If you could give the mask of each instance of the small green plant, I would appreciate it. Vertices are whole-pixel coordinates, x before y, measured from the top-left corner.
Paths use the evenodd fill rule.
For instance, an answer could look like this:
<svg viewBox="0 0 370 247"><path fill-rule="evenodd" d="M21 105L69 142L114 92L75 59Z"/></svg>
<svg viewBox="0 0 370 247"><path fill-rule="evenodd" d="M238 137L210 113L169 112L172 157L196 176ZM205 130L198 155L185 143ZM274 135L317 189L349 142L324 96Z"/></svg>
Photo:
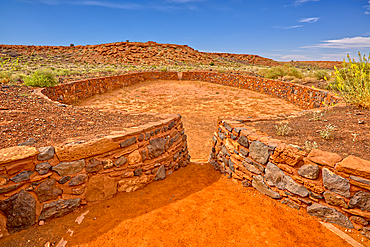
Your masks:
<svg viewBox="0 0 370 247"><path fill-rule="evenodd" d="M327 140L333 138L333 131L335 130L336 126L332 125L329 123L330 124L326 125L324 130L319 131L320 134L320 138L321 136L322 138Z"/></svg>
<svg viewBox="0 0 370 247"><path fill-rule="evenodd" d="M278 136L284 136L289 134L291 130L291 128L287 125L290 123L280 123L276 125L275 124L276 131Z"/></svg>
<svg viewBox="0 0 370 247"><path fill-rule="evenodd" d="M351 134L353 137L352 142L355 142L356 138L359 134L355 133L351 133Z"/></svg>
<svg viewBox="0 0 370 247"><path fill-rule="evenodd" d="M32 75L25 78L24 80L24 84L28 86L39 87L49 87L54 86L58 84L58 82L54 75L52 71L48 70L36 70Z"/></svg>
<svg viewBox="0 0 370 247"><path fill-rule="evenodd" d="M317 111L313 111L312 114L313 114L312 118L309 119L309 121L327 121L323 119L324 113L325 112Z"/></svg>
<svg viewBox="0 0 370 247"><path fill-rule="evenodd" d="M311 142L309 141L305 141L304 146L304 148L308 151L312 151L310 150L315 149L319 146L318 145L315 141Z"/></svg>
<svg viewBox="0 0 370 247"><path fill-rule="evenodd" d="M317 70L314 74L315 78L318 80L328 80L326 79L330 78L330 76L328 72L329 71L323 70Z"/></svg>
<svg viewBox="0 0 370 247"><path fill-rule="evenodd" d="M213 62L214 61L210 62L210 66L214 66L216 64Z"/></svg>
<svg viewBox="0 0 370 247"><path fill-rule="evenodd" d="M335 81L329 84L329 88L340 91L345 100L355 105L366 108L370 108L370 52L367 59L364 54L363 58L359 52L359 62L357 62L348 55L347 56L349 62L343 61L343 68L339 70L335 67Z"/></svg>
<svg viewBox="0 0 370 247"><path fill-rule="evenodd" d="M165 67L164 66L161 70L161 72L167 72L167 68Z"/></svg>

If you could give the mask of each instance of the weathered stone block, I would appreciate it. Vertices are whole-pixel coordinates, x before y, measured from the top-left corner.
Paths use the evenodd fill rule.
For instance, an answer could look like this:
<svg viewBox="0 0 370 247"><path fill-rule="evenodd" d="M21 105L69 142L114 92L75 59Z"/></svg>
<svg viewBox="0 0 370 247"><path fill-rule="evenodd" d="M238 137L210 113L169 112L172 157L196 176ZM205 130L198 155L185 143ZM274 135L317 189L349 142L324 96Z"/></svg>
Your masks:
<svg viewBox="0 0 370 247"><path fill-rule="evenodd" d="M239 137L237 141L240 145L246 148L249 148L249 144L248 139L247 137L242 135L242 136Z"/></svg>
<svg viewBox="0 0 370 247"><path fill-rule="evenodd" d="M112 140L108 138L104 138L102 139L94 140L84 143L69 145L65 145L62 147L56 147L55 152L60 161L78 160L94 156L112 151L118 149L120 146Z"/></svg>
<svg viewBox="0 0 370 247"><path fill-rule="evenodd" d="M136 137L132 137L130 138L125 140L120 143L121 148L124 148L129 146L137 142Z"/></svg>
<svg viewBox="0 0 370 247"><path fill-rule="evenodd" d="M344 159L335 166L336 171L365 178L370 179L370 161L369 161L350 155Z"/></svg>
<svg viewBox="0 0 370 247"><path fill-rule="evenodd" d="M123 191L127 192L131 192L144 187L152 181L153 181L153 176L149 176L151 175L147 176L136 177L132 179L125 179L118 182L118 191L122 192Z"/></svg>
<svg viewBox="0 0 370 247"><path fill-rule="evenodd" d="M120 167L126 163L128 161L126 157L122 156L118 158L114 163L114 164L116 167Z"/></svg>
<svg viewBox="0 0 370 247"><path fill-rule="evenodd" d="M167 141L166 139L162 138L156 138L149 141L150 145L147 146L148 150L149 157L152 158L150 159L156 158L163 154L165 152L165 148L164 148Z"/></svg>
<svg viewBox="0 0 370 247"><path fill-rule="evenodd" d="M278 189L283 190L285 189L286 184L285 175L282 170L275 165L270 162L269 162L266 167L265 172L265 177L266 183L270 186L276 186Z"/></svg>
<svg viewBox="0 0 370 247"><path fill-rule="evenodd" d="M249 154L252 159L262 164L266 164L268 162L270 154L269 153L268 146L259 141L256 141L252 142L249 148Z"/></svg>
<svg viewBox="0 0 370 247"><path fill-rule="evenodd" d="M350 193L349 188L350 190L350 185L348 180L332 172L328 169L327 168L323 168L322 173L323 171L323 183L325 188L331 191L348 198L350 197Z"/></svg>
<svg viewBox="0 0 370 247"><path fill-rule="evenodd" d="M307 207L307 211L310 215L318 217L328 222L336 224L342 226L346 228L350 228L350 229L354 228L353 225L350 220L346 216L334 209L317 203L315 203L310 206Z"/></svg>
<svg viewBox="0 0 370 247"><path fill-rule="evenodd" d="M88 175L86 174L78 174L78 175L72 178L69 183L69 186L76 186L80 185L84 183L88 180Z"/></svg>
<svg viewBox="0 0 370 247"><path fill-rule="evenodd" d="M7 219L6 226L10 234L12 234L31 227L35 223L36 213L36 201L32 195L22 190L20 192L3 201L0 201L0 211L5 215Z"/></svg>
<svg viewBox="0 0 370 247"><path fill-rule="evenodd" d="M142 161L142 157L139 151L140 150L135 150L135 151L128 155L128 162L130 165L140 163Z"/></svg>
<svg viewBox="0 0 370 247"><path fill-rule="evenodd" d="M302 165L298 170L298 174L301 176L306 178L315 180L316 179L319 177L320 170L318 166L316 165Z"/></svg>
<svg viewBox="0 0 370 247"><path fill-rule="evenodd" d="M47 179L47 180L43 182L39 185L35 191L38 197L38 201L41 202L43 202L56 199L60 195L61 195L63 191L59 188L55 186L56 179Z"/></svg>
<svg viewBox="0 0 370 247"><path fill-rule="evenodd" d="M342 159L342 157L335 153L333 153L316 149L312 149L307 158L311 161L318 164L325 166L334 167L336 163L340 162Z"/></svg>
<svg viewBox="0 0 370 247"><path fill-rule="evenodd" d="M325 191L323 194L324 197L326 202L331 205L336 206L342 207L344 208L348 208L348 206L344 199L340 196L335 194L335 193L329 191Z"/></svg>
<svg viewBox="0 0 370 247"><path fill-rule="evenodd" d="M40 153L39 155L38 153L38 160L42 161L47 160L49 160L53 158L55 153L55 148L51 146L47 146L49 147L42 147L38 149Z"/></svg>
<svg viewBox="0 0 370 247"><path fill-rule="evenodd" d="M8 148L2 149L0 149L0 164L10 163L10 162L18 160L22 160L36 155L40 153L38 152L36 148L27 146L17 146Z"/></svg>
<svg viewBox="0 0 370 247"><path fill-rule="evenodd" d="M352 208L358 207L363 211L370 211L370 193L363 191L359 191L355 193L355 194L351 199L349 202L349 206Z"/></svg>
<svg viewBox="0 0 370 247"><path fill-rule="evenodd" d="M166 166L162 165L158 168L157 174L156 172L156 176L154 180L154 181L161 180L165 179L166 177L166 172L165 167Z"/></svg>
<svg viewBox="0 0 370 247"><path fill-rule="evenodd" d="M10 179L12 181L16 183L17 183L29 180L31 175L33 174L33 171L24 171L22 172Z"/></svg>
<svg viewBox="0 0 370 247"><path fill-rule="evenodd" d="M271 156L272 159L274 163L281 163L289 165L293 167L297 165L302 159L303 161L303 152L296 149L290 146L284 145L280 145L275 148L274 152Z"/></svg>
<svg viewBox="0 0 370 247"><path fill-rule="evenodd" d="M85 171L89 173L96 173L103 169L102 161L97 160L93 158L94 159L90 159L87 163L86 168L85 166Z"/></svg>
<svg viewBox="0 0 370 247"><path fill-rule="evenodd" d="M272 198L276 199L280 199L281 197L279 193L271 190L265 183L263 177L260 175L256 176L253 176L252 185L255 189L264 194L271 197Z"/></svg>
<svg viewBox="0 0 370 247"><path fill-rule="evenodd" d="M47 174L49 171L51 167L51 166L48 162L44 162L42 163L41 163L37 165L36 164L35 170L41 175Z"/></svg>
<svg viewBox="0 0 370 247"><path fill-rule="evenodd" d="M46 221L47 220L56 218L61 217L77 209L81 202L81 198L75 198L77 199L72 199L64 200L62 199L48 203L44 204L41 214L38 221L42 220Z"/></svg>
<svg viewBox="0 0 370 247"><path fill-rule="evenodd" d="M292 193L298 195L302 197L307 197L309 194L308 190L302 185L301 185L297 183L289 176L285 175L286 184L285 188Z"/></svg>
<svg viewBox="0 0 370 247"><path fill-rule="evenodd" d="M115 180L112 178L101 176L94 176L92 177L91 177L88 183L85 196L86 201L91 202L105 200L113 196L117 192L117 188Z"/></svg>
<svg viewBox="0 0 370 247"><path fill-rule="evenodd" d="M81 160L80 160L72 162L62 162L52 168L52 170L56 172L61 176L69 175L77 173L81 171L85 166L85 160L83 159Z"/></svg>

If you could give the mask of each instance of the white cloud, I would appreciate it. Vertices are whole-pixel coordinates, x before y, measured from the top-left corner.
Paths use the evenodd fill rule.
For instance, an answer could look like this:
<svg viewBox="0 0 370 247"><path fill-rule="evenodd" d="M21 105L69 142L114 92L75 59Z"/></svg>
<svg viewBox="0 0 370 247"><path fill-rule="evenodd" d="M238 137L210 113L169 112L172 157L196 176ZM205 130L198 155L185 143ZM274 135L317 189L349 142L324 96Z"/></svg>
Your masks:
<svg viewBox="0 0 370 247"><path fill-rule="evenodd" d="M280 58L283 60L289 61L292 60L308 60L311 58L304 55L285 55Z"/></svg>
<svg viewBox="0 0 370 247"><path fill-rule="evenodd" d="M337 61L341 61L348 56L346 55L349 54L351 55L351 52L342 52L344 53L334 54L319 54L322 56L321 59L322 60Z"/></svg>
<svg viewBox="0 0 370 247"><path fill-rule="evenodd" d="M303 4L307 2L314 1L320 1L318 0L295 0L293 3L294 6L298 6Z"/></svg>
<svg viewBox="0 0 370 247"><path fill-rule="evenodd" d="M370 5L367 5L363 7L366 8L365 14L370 14ZM367 2L370 3L370 1Z"/></svg>
<svg viewBox="0 0 370 247"><path fill-rule="evenodd" d="M124 4L120 4L112 3L101 1L74 1L73 4L78 5L96 6L103 7L111 8L128 9L138 9L143 7L142 5L136 4L129 4L131 3Z"/></svg>
<svg viewBox="0 0 370 247"><path fill-rule="evenodd" d="M354 37L352 38L345 38L333 40L328 40L322 41L322 43L311 46L306 46L300 48L330 48L341 49L362 48L370 48L370 37Z"/></svg>
<svg viewBox="0 0 370 247"><path fill-rule="evenodd" d="M181 3L179 4L183 3L196 2L204 1L202 0L169 0L166 2L175 3Z"/></svg>
<svg viewBox="0 0 370 247"><path fill-rule="evenodd" d="M312 23L313 23L319 20L321 18L317 17L314 17L310 18L303 18L300 20L299 21L299 22Z"/></svg>
<svg viewBox="0 0 370 247"><path fill-rule="evenodd" d="M286 27L280 26L276 26L273 28L286 29L293 29L302 27L302 25L296 25L292 26L288 26Z"/></svg>

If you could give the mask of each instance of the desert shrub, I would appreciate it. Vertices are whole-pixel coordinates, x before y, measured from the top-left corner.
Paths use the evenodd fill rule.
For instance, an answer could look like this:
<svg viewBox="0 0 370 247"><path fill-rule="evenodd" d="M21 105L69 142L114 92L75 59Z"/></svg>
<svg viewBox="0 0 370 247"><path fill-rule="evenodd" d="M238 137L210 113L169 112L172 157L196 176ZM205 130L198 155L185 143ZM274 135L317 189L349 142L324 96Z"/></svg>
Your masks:
<svg viewBox="0 0 370 247"><path fill-rule="evenodd" d="M214 66L216 64L213 62L214 61L210 62L210 66Z"/></svg>
<svg viewBox="0 0 370 247"><path fill-rule="evenodd" d="M167 68L165 67L164 67L159 71L163 72L167 72Z"/></svg>
<svg viewBox="0 0 370 247"><path fill-rule="evenodd" d="M58 82L54 75L52 71L48 70L36 70L31 76L27 76L24 80L24 84L28 86L39 87L49 87L57 85Z"/></svg>
<svg viewBox="0 0 370 247"><path fill-rule="evenodd" d="M8 71L0 71L0 82L1 84L6 83L8 83L11 79L12 74Z"/></svg>
<svg viewBox="0 0 370 247"><path fill-rule="evenodd" d="M351 59L347 54L348 62L343 61L343 68L339 70L335 67L335 80L329 84L329 88L339 91L342 95L345 100L351 103L361 107L370 108L370 53L367 59L364 54L363 58L359 52L359 62L357 62L353 59Z"/></svg>
<svg viewBox="0 0 370 247"><path fill-rule="evenodd" d="M327 72L329 71L323 70L317 70L314 74L315 78L318 80L328 79L330 76L331 75Z"/></svg>
<svg viewBox="0 0 370 247"><path fill-rule="evenodd" d="M288 69L287 75L290 76L294 76L295 78L302 79L303 77L303 76L302 72L297 69L297 68L289 66Z"/></svg>
<svg viewBox="0 0 370 247"><path fill-rule="evenodd" d="M272 79L276 79L284 77L287 74L284 69L283 66L276 66L278 67L274 67L266 69L264 69L260 70L256 73L266 78Z"/></svg>
<svg viewBox="0 0 370 247"><path fill-rule="evenodd" d="M282 66L278 66L266 69L259 70L257 73L262 76L266 78L273 79L277 79L282 78L286 76L289 76L289 78L296 78L300 79L303 78L303 75L301 71L296 68L289 65L286 65Z"/></svg>

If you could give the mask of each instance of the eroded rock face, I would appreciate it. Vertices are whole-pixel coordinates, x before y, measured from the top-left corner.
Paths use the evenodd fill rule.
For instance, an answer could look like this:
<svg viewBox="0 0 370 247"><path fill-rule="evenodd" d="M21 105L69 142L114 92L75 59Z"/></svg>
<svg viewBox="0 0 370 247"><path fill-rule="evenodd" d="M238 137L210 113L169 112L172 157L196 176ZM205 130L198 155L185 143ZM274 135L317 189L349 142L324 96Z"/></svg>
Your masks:
<svg viewBox="0 0 370 247"><path fill-rule="evenodd" d="M290 192L294 194L298 195L302 197L307 197L309 194L308 190L302 185L301 185L297 183L290 177L286 175L285 177L286 183L286 184L285 188Z"/></svg>
<svg viewBox="0 0 370 247"><path fill-rule="evenodd" d="M61 176L69 175L77 173L81 171L85 166L85 160L83 159L81 160L80 160L72 162L62 162L52 168L52 170L56 172Z"/></svg>
<svg viewBox="0 0 370 247"><path fill-rule="evenodd" d="M253 141L249 147L249 154L252 159L262 164L266 164L268 161L269 157L269 153L268 146L259 141Z"/></svg>
<svg viewBox="0 0 370 247"><path fill-rule="evenodd" d="M72 199L64 200L62 199L48 203L44 204L39 220L47 220L56 218L61 217L77 209L81 202L81 198L75 198L77 199Z"/></svg>
<svg viewBox="0 0 370 247"><path fill-rule="evenodd" d="M90 178L88 183L85 197L87 202L99 201L107 199L113 196L117 191L116 183L114 179L109 177L99 176L94 176Z"/></svg>
<svg viewBox="0 0 370 247"><path fill-rule="evenodd" d="M324 165L325 166L334 167L336 163L340 162L343 159L338 154L320 150L316 149L312 149L308 156L308 159L318 164Z"/></svg>
<svg viewBox="0 0 370 247"><path fill-rule="evenodd" d="M315 203L310 206L307 207L307 211L310 215L318 217L328 222L336 224L342 226L346 228L350 228L350 229L354 228L353 225L350 220L346 216L334 209L317 203Z"/></svg>
<svg viewBox="0 0 370 247"><path fill-rule="evenodd" d="M247 137L243 136L240 136L238 140L237 141L239 144L246 148L250 147L249 146L248 140Z"/></svg>
<svg viewBox="0 0 370 247"><path fill-rule="evenodd" d="M30 228L35 222L36 214L36 201L32 195L22 190L20 192L5 200L0 202L0 209L7 219L6 225L9 232L11 234L18 232L22 230Z"/></svg>
<svg viewBox="0 0 370 247"><path fill-rule="evenodd" d="M85 168L86 172L91 173L96 173L98 172L103 168L102 161L97 160L93 158L94 159L90 159L87 163L86 167Z"/></svg>
<svg viewBox="0 0 370 247"><path fill-rule="evenodd" d="M323 194L324 197L326 202L331 205L338 206L345 208L348 208L348 206L344 199L340 196L335 194L335 193L329 191L325 191Z"/></svg>
<svg viewBox="0 0 370 247"><path fill-rule="evenodd" d="M41 175L44 175L48 173L51 167L51 166L48 162L44 162L42 163L41 163L37 165L36 166L35 170Z"/></svg>
<svg viewBox="0 0 370 247"><path fill-rule="evenodd" d="M165 166L163 165L161 165L158 170L156 174L156 176L154 180L154 181L161 180L165 179L166 177L166 173Z"/></svg>
<svg viewBox="0 0 370 247"><path fill-rule="evenodd" d="M51 146L47 146L49 147L42 147L38 149L40 153L38 156L38 160L42 161L47 160L49 160L53 158L55 153L55 148Z"/></svg>
<svg viewBox="0 0 370 247"><path fill-rule="evenodd" d="M46 181L42 182L39 186L35 191L36 195L37 194L39 202L43 202L56 199L60 195L61 195L63 191L59 188L55 186L56 180L54 179L47 179Z"/></svg>
<svg viewBox="0 0 370 247"><path fill-rule="evenodd" d="M350 197L350 193L349 188L350 190L350 185L348 180L332 172L328 169L327 168L323 168L322 170L323 174L323 183L325 188L331 191L348 198Z"/></svg>
<svg viewBox="0 0 370 247"><path fill-rule="evenodd" d="M298 169L298 174L303 177L315 180L316 179L318 178L320 170L318 166L316 165L304 165Z"/></svg>
<svg viewBox="0 0 370 247"><path fill-rule="evenodd" d="M75 186L80 185L84 183L88 180L88 175L86 174L80 174L76 176L71 179L69 183L69 186Z"/></svg>
<svg viewBox="0 0 370 247"><path fill-rule="evenodd" d="M358 207L363 211L370 211L370 194L366 192L362 191L359 191L355 193L355 194L351 199L349 202L349 206L352 208Z"/></svg>
<svg viewBox="0 0 370 247"><path fill-rule="evenodd" d="M266 165L265 174L266 183L270 186L275 186L281 190L284 190L286 185L285 176L284 172L279 168L275 165L270 162Z"/></svg>
<svg viewBox="0 0 370 247"><path fill-rule="evenodd" d="M123 192L121 191L127 192L131 192L144 187L152 181L153 181L153 177L151 176L144 176L143 174L143 176L130 179L125 179L118 182L118 191Z"/></svg>
<svg viewBox="0 0 370 247"><path fill-rule="evenodd" d="M166 139L162 138L156 138L149 141L150 145L147 146L148 150L148 154L151 159L156 158L163 154L165 151L165 149Z"/></svg>
<svg viewBox="0 0 370 247"><path fill-rule="evenodd" d="M256 176L253 176L252 185L255 189L262 193L275 199L280 199L280 197L281 197L279 193L271 190L265 183L262 176L260 175Z"/></svg>

